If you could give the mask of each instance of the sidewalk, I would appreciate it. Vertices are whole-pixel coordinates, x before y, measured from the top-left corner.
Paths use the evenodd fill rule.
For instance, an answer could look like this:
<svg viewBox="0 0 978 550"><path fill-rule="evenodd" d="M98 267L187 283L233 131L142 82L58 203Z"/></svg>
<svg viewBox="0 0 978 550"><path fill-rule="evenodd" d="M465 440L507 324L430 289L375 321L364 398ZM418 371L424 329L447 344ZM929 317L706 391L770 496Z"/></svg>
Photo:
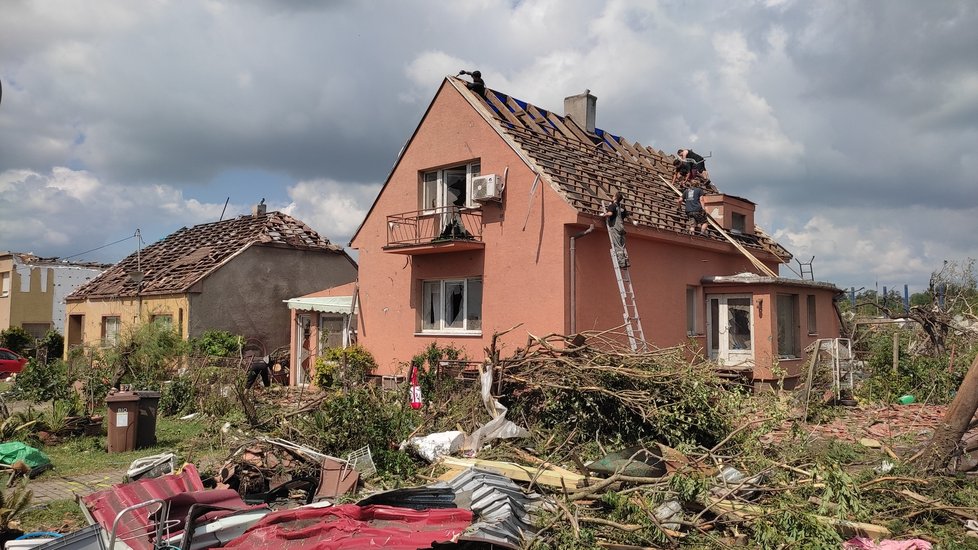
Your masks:
<svg viewBox="0 0 978 550"><path fill-rule="evenodd" d="M29 481L27 487L33 492L32 505L45 504L57 500L74 500L76 496L83 496L109 488L113 485L121 483L127 470L113 471L69 476L57 476L55 472L48 472L36 479Z"/></svg>

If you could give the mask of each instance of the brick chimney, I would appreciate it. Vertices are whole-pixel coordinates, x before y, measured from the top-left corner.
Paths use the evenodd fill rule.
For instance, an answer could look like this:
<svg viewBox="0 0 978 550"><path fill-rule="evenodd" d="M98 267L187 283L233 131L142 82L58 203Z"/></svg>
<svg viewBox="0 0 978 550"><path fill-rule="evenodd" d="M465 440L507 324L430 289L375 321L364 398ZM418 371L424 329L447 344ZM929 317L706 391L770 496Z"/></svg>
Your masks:
<svg viewBox="0 0 978 550"><path fill-rule="evenodd" d="M252 212L254 217L261 217L266 215L267 209L264 197L258 204L253 207Z"/></svg>
<svg viewBox="0 0 978 550"><path fill-rule="evenodd" d="M564 107L565 115L573 119L575 123L584 128L592 134L595 130L596 102L596 97L591 94L589 89L582 94L566 97L564 100Z"/></svg>

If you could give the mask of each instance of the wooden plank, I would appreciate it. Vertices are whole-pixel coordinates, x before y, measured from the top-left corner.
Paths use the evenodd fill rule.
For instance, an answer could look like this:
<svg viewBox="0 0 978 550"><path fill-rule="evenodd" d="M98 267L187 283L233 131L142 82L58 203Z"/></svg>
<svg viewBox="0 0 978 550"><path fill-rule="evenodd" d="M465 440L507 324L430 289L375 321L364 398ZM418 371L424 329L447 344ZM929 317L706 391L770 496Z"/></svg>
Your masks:
<svg viewBox="0 0 978 550"><path fill-rule="evenodd" d="M556 114L552 113L548 113L547 120L551 122L563 136L569 140L575 140L577 139L576 135L572 132Z"/></svg>
<svg viewBox="0 0 978 550"><path fill-rule="evenodd" d="M720 233L729 242L749 260L754 266L767 275L773 278L777 278L779 276L759 260L749 251L734 239L714 220L708 212L706 218L710 225ZM682 197L682 193L673 184L660 175L659 178L674 191Z"/></svg>
<svg viewBox="0 0 978 550"><path fill-rule="evenodd" d="M458 468L478 467L495 471L513 480L527 482L534 480L537 484L560 488L562 487L575 488L583 484L586 477L563 469L557 470L550 468L538 468L509 462L478 459L468 459L453 457L443 457L439 463L449 467Z"/></svg>
<svg viewBox="0 0 978 550"><path fill-rule="evenodd" d="M489 101L502 115L506 120L515 126L520 127L525 127L521 121L513 115L507 107L496 97L495 93L487 93L486 96Z"/></svg>
<svg viewBox="0 0 978 550"><path fill-rule="evenodd" d="M507 105L511 107L516 117L520 119L523 125L536 133L544 135L550 135L534 121L531 115L527 112L511 97L507 97Z"/></svg>

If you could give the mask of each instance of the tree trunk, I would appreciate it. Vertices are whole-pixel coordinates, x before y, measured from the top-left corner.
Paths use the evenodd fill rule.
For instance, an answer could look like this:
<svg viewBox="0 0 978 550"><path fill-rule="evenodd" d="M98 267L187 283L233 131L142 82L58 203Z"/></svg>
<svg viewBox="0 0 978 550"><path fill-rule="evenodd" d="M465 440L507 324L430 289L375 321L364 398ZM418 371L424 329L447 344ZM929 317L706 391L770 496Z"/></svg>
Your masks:
<svg viewBox="0 0 978 550"><path fill-rule="evenodd" d="M952 458L978 407L978 357L976 357L957 392L954 399L943 420L935 429L934 436L924 449L922 457L922 466L929 471L935 471L945 469Z"/></svg>

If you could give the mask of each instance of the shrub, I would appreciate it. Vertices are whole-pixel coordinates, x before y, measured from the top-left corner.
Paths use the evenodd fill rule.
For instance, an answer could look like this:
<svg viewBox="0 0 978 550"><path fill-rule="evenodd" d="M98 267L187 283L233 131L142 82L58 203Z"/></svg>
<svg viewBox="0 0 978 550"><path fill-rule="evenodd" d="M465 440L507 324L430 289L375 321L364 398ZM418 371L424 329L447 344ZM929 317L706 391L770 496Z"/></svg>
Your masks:
<svg viewBox="0 0 978 550"><path fill-rule="evenodd" d="M946 403L950 401L954 391L958 389L967 370L966 366L962 366L953 372L949 371L948 357L934 357L907 353L909 335L901 334L900 350L896 373L892 368L892 332L882 331L869 340L869 356L867 363L869 377L858 390L859 395L867 399L885 402L892 402L902 395L908 394L913 395L920 401L926 400L932 403Z"/></svg>
<svg viewBox="0 0 978 550"><path fill-rule="evenodd" d="M26 330L21 327L10 327L0 332L0 347L3 347L21 355L26 355L28 350L32 348L34 343L34 338Z"/></svg>
<svg viewBox="0 0 978 550"><path fill-rule="evenodd" d="M438 396L454 391L455 382L454 378L448 378L442 382L437 379L438 368L440 361L464 360L463 351L451 345L445 346L440 346L433 342L412 358L410 364L418 368L418 380L425 402L439 400Z"/></svg>
<svg viewBox="0 0 978 550"><path fill-rule="evenodd" d="M186 376L182 376L162 385L159 406L159 413L162 415L174 415L183 413L188 410L194 408L197 396L197 387L193 380Z"/></svg>
<svg viewBox="0 0 978 550"><path fill-rule="evenodd" d="M231 357L239 354L242 348L244 341L244 337L225 331L212 330L203 332L200 337L192 339L190 343L191 354L220 357Z"/></svg>
<svg viewBox="0 0 978 550"><path fill-rule="evenodd" d="M64 352L64 338L60 333L52 329L47 332L44 338L39 341L38 345L46 350L46 357L49 359L60 358Z"/></svg>
<svg viewBox="0 0 978 550"><path fill-rule="evenodd" d="M366 375L376 369L377 365L371 353L361 346L356 345L344 348L329 348L315 361L315 370L314 381L316 385L322 388L329 388L342 381L348 384L356 382L361 382L365 379Z"/></svg>
<svg viewBox="0 0 978 550"><path fill-rule="evenodd" d="M67 364L60 360L53 360L46 363L40 362L34 359L30 359L21 373L16 376L12 391L15 396L22 399L38 402L56 399L64 399L69 397L71 390Z"/></svg>

